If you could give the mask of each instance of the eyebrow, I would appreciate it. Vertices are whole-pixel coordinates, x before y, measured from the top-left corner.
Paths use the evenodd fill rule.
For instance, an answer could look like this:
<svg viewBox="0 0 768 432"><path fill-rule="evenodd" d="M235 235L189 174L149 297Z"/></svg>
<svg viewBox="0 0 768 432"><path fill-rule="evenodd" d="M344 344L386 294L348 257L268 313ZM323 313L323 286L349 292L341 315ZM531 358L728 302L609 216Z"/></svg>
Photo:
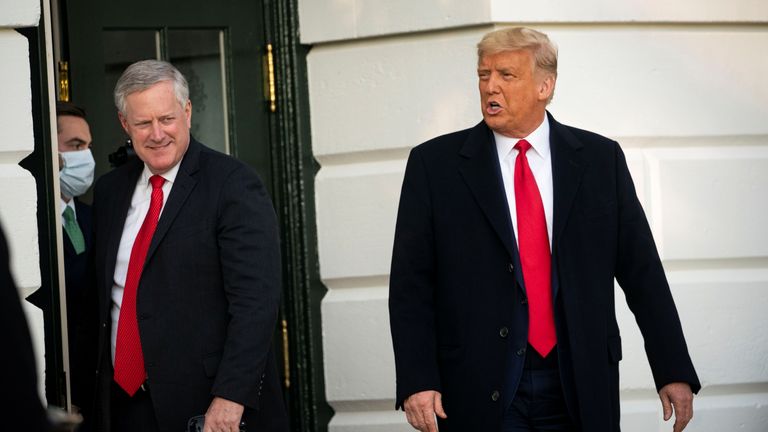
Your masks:
<svg viewBox="0 0 768 432"><path fill-rule="evenodd" d="M86 144L86 141L80 138L73 138L66 141L65 144L70 145L79 145Z"/></svg>

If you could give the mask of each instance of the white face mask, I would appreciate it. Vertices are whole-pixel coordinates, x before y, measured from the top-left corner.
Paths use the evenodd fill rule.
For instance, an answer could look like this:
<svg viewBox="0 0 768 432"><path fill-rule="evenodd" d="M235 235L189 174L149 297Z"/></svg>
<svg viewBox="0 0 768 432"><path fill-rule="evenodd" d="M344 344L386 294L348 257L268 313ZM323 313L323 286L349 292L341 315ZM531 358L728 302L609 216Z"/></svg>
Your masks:
<svg viewBox="0 0 768 432"><path fill-rule="evenodd" d="M62 152L59 153L64 163L60 173L60 181L61 193L66 197L70 198L79 196L84 194L91 185L94 177L95 162L90 149L76 151Z"/></svg>

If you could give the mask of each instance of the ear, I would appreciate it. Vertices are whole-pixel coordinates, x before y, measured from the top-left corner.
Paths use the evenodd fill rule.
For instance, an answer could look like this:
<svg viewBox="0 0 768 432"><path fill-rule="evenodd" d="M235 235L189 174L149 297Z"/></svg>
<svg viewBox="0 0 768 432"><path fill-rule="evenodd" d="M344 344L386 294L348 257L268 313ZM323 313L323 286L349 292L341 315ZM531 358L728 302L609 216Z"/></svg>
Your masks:
<svg viewBox="0 0 768 432"><path fill-rule="evenodd" d="M555 87L556 79L554 75L550 74L546 74L540 82L539 86L539 90L538 99L541 101L546 101L550 98L553 93Z"/></svg>
<svg viewBox="0 0 768 432"><path fill-rule="evenodd" d="M186 119L187 127L187 128L191 128L191 123L192 107L191 100L187 100L187 102L184 107L184 114Z"/></svg>
<svg viewBox="0 0 768 432"><path fill-rule="evenodd" d="M118 111L118 115L120 123L125 132L130 136L130 134L128 128L127 120L125 116L124 116L122 112Z"/></svg>

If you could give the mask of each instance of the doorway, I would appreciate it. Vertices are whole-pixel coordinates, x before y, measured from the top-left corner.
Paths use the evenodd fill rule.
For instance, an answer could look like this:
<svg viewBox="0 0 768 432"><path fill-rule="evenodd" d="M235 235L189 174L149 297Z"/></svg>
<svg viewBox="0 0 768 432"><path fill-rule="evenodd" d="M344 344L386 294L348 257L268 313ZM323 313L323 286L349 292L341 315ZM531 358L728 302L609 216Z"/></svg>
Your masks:
<svg viewBox="0 0 768 432"><path fill-rule="evenodd" d="M58 0L59 52L56 57L66 62L70 101L86 108L92 133L97 177L111 169L109 156L125 145L126 137L119 124L112 97L115 82L126 66L138 60L150 58L171 61L188 78L193 109L192 135L208 146L244 161L255 169L271 192L280 223L283 253L283 299L275 341L281 373L293 431L326 431L332 412L325 400L323 377L319 304L325 290L319 280L315 229L313 178L317 168L311 153L308 120L305 59L308 49L298 43L298 14L295 0L280 2L265 0L230 0L223 2L192 0L105 2L97 0ZM268 73L270 67L275 72L271 79Z"/></svg>

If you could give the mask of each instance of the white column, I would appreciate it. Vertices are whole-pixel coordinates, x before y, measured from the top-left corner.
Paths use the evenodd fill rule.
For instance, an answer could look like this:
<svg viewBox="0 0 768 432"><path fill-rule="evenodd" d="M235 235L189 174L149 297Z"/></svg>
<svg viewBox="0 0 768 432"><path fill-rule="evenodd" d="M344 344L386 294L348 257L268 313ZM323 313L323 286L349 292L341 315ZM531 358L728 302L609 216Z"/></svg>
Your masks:
<svg viewBox="0 0 768 432"><path fill-rule="evenodd" d="M0 147L0 224L8 241L11 258L11 269L22 298L39 289L41 281L40 277L37 223L37 196L35 180L29 172L18 166L19 162L34 150L32 114L29 47L26 39L13 28L37 26L40 15L40 3L34 0L0 0L0 68ZM44 353L44 336L42 311L23 301L32 336L33 344L38 362L39 379L41 395L43 390Z"/></svg>

